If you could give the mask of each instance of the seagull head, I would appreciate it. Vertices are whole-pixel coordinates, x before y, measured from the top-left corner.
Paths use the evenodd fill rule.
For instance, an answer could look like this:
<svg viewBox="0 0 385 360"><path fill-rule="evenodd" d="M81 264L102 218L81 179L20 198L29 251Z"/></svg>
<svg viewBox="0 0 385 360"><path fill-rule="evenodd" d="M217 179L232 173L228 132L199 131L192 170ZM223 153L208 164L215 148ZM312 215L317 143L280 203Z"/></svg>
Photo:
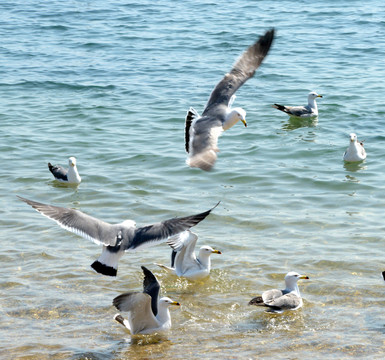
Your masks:
<svg viewBox="0 0 385 360"><path fill-rule="evenodd" d="M75 167L76 165L76 158L74 157L70 157L68 161L69 162L69 166Z"/></svg>
<svg viewBox="0 0 385 360"><path fill-rule="evenodd" d="M214 253L217 254L222 254L221 251L212 248L212 247L205 245L200 248L199 253L200 257L203 256L209 256Z"/></svg>
<svg viewBox="0 0 385 360"><path fill-rule="evenodd" d="M317 98L322 98L323 96L313 91L309 93L308 97L309 101L311 99L313 100Z"/></svg>
<svg viewBox="0 0 385 360"><path fill-rule="evenodd" d="M167 307L171 305L181 306L180 305L180 303L179 303L175 301L174 301L168 297L163 297L161 298L160 298L158 303L161 307L162 305L166 307Z"/></svg>
<svg viewBox="0 0 385 360"><path fill-rule="evenodd" d="M285 276L285 280L286 288L289 289L293 289L296 285L297 281L301 279L309 279L309 277L305 275L300 275L299 273L295 272L290 272Z"/></svg>
<svg viewBox="0 0 385 360"><path fill-rule="evenodd" d="M355 133L351 133L350 136L350 141L352 142L356 142L357 140L357 135Z"/></svg>
<svg viewBox="0 0 385 360"><path fill-rule="evenodd" d="M227 130L233 126L239 121L241 121L247 128L246 117L246 112L244 109L237 107L238 108L228 109L227 110L226 118L222 126L223 130Z"/></svg>

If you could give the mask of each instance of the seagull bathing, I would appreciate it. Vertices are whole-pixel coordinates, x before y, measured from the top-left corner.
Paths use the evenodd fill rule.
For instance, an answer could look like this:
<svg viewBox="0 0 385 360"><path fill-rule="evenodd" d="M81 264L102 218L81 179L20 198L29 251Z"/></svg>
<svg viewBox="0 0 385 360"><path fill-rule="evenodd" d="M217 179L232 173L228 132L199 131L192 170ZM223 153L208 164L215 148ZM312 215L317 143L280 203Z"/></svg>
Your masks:
<svg viewBox="0 0 385 360"><path fill-rule="evenodd" d="M171 263L171 267L160 264L155 264L157 265L175 274L175 275L184 277L193 280L201 279L209 275L211 267L211 262L210 258L211 254L221 254L221 252L207 245L200 248L198 257L196 256L194 251L198 236L190 231L186 231L170 239L166 242L172 247Z"/></svg>
<svg viewBox="0 0 385 360"><path fill-rule="evenodd" d="M290 116L293 117L305 118L314 117L318 116L318 110L316 100L316 98L322 98L323 96L318 94L315 92L310 92L308 96L308 105L304 106L287 106L276 104L272 105L272 107L284 112Z"/></svg>
<svg viewBox="0 0 385 360"><path fill-rule="evenodd" d="M210 213L219 203L211 209L205 212L198 214L184 217L174 218L150 225L137 228L135 222L129 219L118 224L111 224L90 216L78 210L44 204L18 196L19 199L25 202L43 215L56 222L58 225L67 230L103 246L102 254L91 266L95 271L104 275L112 276L116 276L118 267L118 261L126 251L132 251L160 243L165 241L170 237L185 231L194 226L207 217Z"/></svg>
<svg viewBox="0 0 385 360"><path fill-rule="evenodd" d="M125 311L129 312L126 320L118 313L113 318L124 326L133 334L149 334L164 331L171 328L171 319L169 309L169 305L181 305L167 297L158 298L160 287L158 280L150 270L143 266L142 268L144 275L143 292L130 292L119 295L113 299L113 305L120 311Z"/></svg>
<svg viewBox="0 0 385 360"><path fill-rule="evenodd" d="M76 158L74 157L70 157L68 161L69 167L70 168L66 169L59 165L53 165L50 163L48 163L48 167L51 173L52 173L56 180L63 182L75 184L80 184L81 180L81 178L78 172L76 164Z"/></svg>
<svg viewBox="0 0 385 360"><path fill-rule="evenodd" d="M217 158L218 147L217 146L218 138L222 132L230 128L240 121L246 126L246 111L241 108L231 108L233 102L235 98L235 93L247 80L253 76L256 70L260 65L270 49L274 36L274 30L272 29L259 38L259 40L247 49L236 62L231 71L224 76L214 89L201 116L198 113L195 109L190 108L187 114L185 124L185 148L188 155L187 164L191 167L196 167L206 171L211 170L214 165Z"/></svg>
<svg viewBox="0 0 385 360"><path fill-rule="evenodd" d="M308 276L301 275L295 272L289 272L285 277L285 282L286 288L283 290L274 289L263 292L262 296L258 296L252 299L249 303L249 305L265 306L270 309L267 311L273 312L280 313L286 310L296 310L301 307L302 307L303 303L299 290L297 283L298 279L309 279Z"/></svg>
<svg viewBox="0 0 385 360"><path fill-rule="evenodd" d="M358 141L357 136L355 133L351 133L350 136L350 142L349 146L345 152L343 156L343 160L347 162L357 162L362 161L366 159L366 152L364 148L363 142Z"/></svg>

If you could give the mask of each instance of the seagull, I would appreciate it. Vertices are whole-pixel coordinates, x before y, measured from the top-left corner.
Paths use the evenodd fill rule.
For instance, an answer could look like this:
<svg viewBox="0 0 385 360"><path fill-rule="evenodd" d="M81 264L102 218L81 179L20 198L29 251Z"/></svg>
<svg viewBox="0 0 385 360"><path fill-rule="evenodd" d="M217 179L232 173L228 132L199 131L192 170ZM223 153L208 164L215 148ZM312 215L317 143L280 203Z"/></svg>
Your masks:
<svg viewBox="0 0 385 360"><path fill-rule="evenodd" d="M78 210L44 204L17 196L20 200L25 202L43 215L56 222L58 225L67 230L103 246L102 255L90 266L97 272L109 276L116 276L118 267L118 261L123 255L125 251L133 251L148 246L157 244L165 241L170 237L189 229L207 217L210 213L219 203L209 210L199 214L184 217L174 218L150 225L137 228L136 223L132 220L126 220L118 224L111 224L90 216Z"/></svg>
<svg viewBox="0 0 385 360"><path fill-rule="evenodd" d="M190 231L186 231L176 236L170 238L167 242L173 249L171 257L171 267L160 264L155 264L173 273L178 276L182 276L191 280L197 280L208 276L210 272L211 266L210 256L214 253L217 254L221 254L221 251L214 249L209 246L203 246L200 248L198 257L196 256L194 251L198 236Z"/></svg>
<svg viewBox="0 0 385 360"><path fill-rule="evenodd" d="M252 299L249 303L249 305L254 305L265 306L269 307L269 311L278 313L282 312L286 310L295 310L303 306L303 302L299 290L297 283L298 279L309 279L308 276L301 275L295 272L289 272L285 277L285 282L286 288L283 290L274 289L263 292L262 296L258 296Z"/></svg>
<svg viewBox="0 0 385 360"><path fill-rule="evenodd" d="M113 299L113 305L120 311L128 311L128 316L126 320L119 314L114 315L114 319L130 330L131 334L149 334L167 330L171 328L171 319L169 309L169 305L181 305L177 302L172 300L168 297L163 297L158 300L160 285L157 279L152 272L145 267L141 265L144 275L143 288L143 292L130 292L119 295Z"/></svg>
<svg viewBox="0 0 385 360"><path fill-rule="evenodd" d="M363 142L358 141L357 136L355 133L351 133L350 136L350 142L349 146L345 152L343 156L343 160L347 162L357 162L362 161L366 159L366 152L364 148Z"/></svg>
<svg viewBox="0 0 385 360"><path fill-rule="evenodd" d="M51 173L52 173L56 180L63 182L76 184L80 184L81 180L81 178L78 172L76 164L76 158L71 156L68 160L69 167L70 168L66 169L59 165L52 165L49 161L48 166L48 167Z"/></svg>
<svg viewBox="0 0 385 360"><path fill-rule="evenodd" d="M247 80L253 76L256 70L260 65L270 49L274 36L274 28L259 38L260 39L247 49L236 62L231 71L225 75L221 81L216 86L212 92L201 117L195 109L190 108L185 119L185 149L188 154L188 158L186 162L190 167L196 167L206 171L211 170L215 163L217 156L218 149L217 145L218 139L222 132L230 128L240 121L246 126L246 111L241 108L230 108L235 98L234 94Z"/></svg>
<svg viewBox="0 0 385 360"><path fill-rule="evenodd" d="M289 116L294 117L305 118L314 117L318 116L318 110L316 102L316 98L321 98L324 96L317 94L317 93L313 91L308 94L308 105L306 106L287 106L276 104L272 105L272 107L284 112L288 114Z"/></svg>

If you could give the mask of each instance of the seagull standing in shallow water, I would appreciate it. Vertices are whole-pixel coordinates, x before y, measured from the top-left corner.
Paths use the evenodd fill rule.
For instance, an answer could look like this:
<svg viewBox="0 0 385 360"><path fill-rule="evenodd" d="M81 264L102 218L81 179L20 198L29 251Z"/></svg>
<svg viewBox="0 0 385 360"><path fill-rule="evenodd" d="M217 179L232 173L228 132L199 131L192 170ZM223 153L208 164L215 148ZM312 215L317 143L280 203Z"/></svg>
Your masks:
<svg viewBox="0 0 385 360"><path fill-rule="evenodd" d="M270 49L274 36L273 28L264 35L260 37L258 41L248 48L237 61L230 72L226 74L222 80L215 87L201 116L191 107L187 114L185 124L185 148L188 155L187 164L191 167L196 167L208 171L213 167L217 158L218 147L217 146L218 138L222 132L230 128L240 121L246 126L246 112L241 108L230 108L235 98L234 94L247 80L253 76L256 70L260 65Z"/></svg>
<svg viewBox="0 0 385 360"><path fill-rule="evenodd" d="M249 305L265 306L268 307L270 312L276 312L280 313L286 310L295 310L303 306L303 302L299 290L297 283L298 279L309 279L308 276L301 275L295 272L289 272L285 277L285 282L286 288L282 290L275 289L266 291L260 296L253 298L249 303Z"/></svg>
<svg viewBox="0 0 385 360"><path fill-rule="evenodd" d="M171 319L169 309L169 305L181 305L167 297L158 298L159 295L160 285L157 279L151 271L142 265L143 274L144 272L143 292L132 292L121 294L113 299L113 304L118 310L129 312L126 320L119 314L114 315L114 319L130 330L131 334L149 334L167 330L171 328Z"/></svg>
<svg viewBox="0 0 385 360"><path fill-rule="evenodd" d="M208 276L211 268L211 262L210 258L211 254L221 254L221 252L207 245L200 248L198 258L195 254L195 247L198 237L198 236L190 231L186 231L176 236L171 238L167 242L173 249L171 257L171 267L160 264L155 264L173 273L178 276L182 276L191 280L197 280Z"/></svg>
<svg viewBox="0 0 385 360"><path fill-rule="evenodd" d="M357 162L362 161L366 159L366 152L364 148L363 142L358 141L357 136L355 133L351 133L350 136L350 142L349 146L345 152L343 156L343 160L347 162Z"/></svg>
<svg viewBox="0 0 385 360"><path fill-rule="evenodd" d="M217 205L208 211L198 214L184 217L174 218L150 225L137 228L135 222L130 219L118 224L111 224L90 216L78 210L44 204L23 198L18 196L20 200L25 202L43 215L56 222L58 225L67 230L103 246L102 254L91 266L95 271L104 275L112 276L116 276L118 267L118 261L126 251L133 251L148 246L157 244L165 241L170 237L178 234L193 227L206 218Z"/></svg>
<svg viewBox="0 0 385 360"><path fill-rule="evenodd" d="M318 116L318 109L316 101L316 98L321 98L324 96L317 94L317 93L313 91L308 94L308 105L304 106L287 106L276 104L272 105L272 107L284 112L290 116L294 117L305 118L314 117Z"/></svg>
<svg viewBox="0 0 385 360"><path fill-rule="evenodd" d="M48 163L48 167L51 173L52 173L56 180L63 182L75 184L80 184L81 180L81 178L78 172L76 162L76 158L74 157L70 157L68 161L69 167L70 168L66 169L59 165L53 165L50 163Z"/></svg>

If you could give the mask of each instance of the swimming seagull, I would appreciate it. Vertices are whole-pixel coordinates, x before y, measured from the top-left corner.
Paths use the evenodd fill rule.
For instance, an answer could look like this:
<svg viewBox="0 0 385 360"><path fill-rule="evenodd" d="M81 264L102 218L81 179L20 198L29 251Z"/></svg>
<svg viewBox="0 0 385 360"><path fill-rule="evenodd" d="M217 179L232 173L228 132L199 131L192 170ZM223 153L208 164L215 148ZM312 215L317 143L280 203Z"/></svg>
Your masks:
<svg viewBox="0 0 385 360"><path fill-rule="evenodd" d="M143 292L130 292L119 295L113 299L113 305L120 311L128 311L128 316L126 320L119 314L114 315L114 319L130 330L131 334L148 334L167 330L171 328L171 319L169 309L169 305L181 305L177 302L172 300L168 297L163 297L158 299L160 287L159 282L152 272L145 267L141 265L144 275L143 288Z"/></svg>
<svg viewBox="0 0 385 360"><path fill-rule="evenodd" d="M236 62L231 71L225 75L221 81L215 86L201 117L195 109L190 108L187 114L185 124L185 148L188 155L187 164L191 167L197 167L207 171L213 167L217 157L218 148L217 146L218 138L222 132L230 128L240 121L246 126L246 112L241 108L230 108L235 98L234 94L247 80L253 76L256 70L260 65L270 49L274 36L274 28L259 38L259 40L247 49Z"/></svg>
<svg viewBox="0 0 385 360"><path fill-rule="evenodd" d="M318 110L316 100L316 98L321 98L324 96L317 94L317 93L313 91L308 94L308 105L304 106L287 106L276 104L272 105L272 107L284 112L288 114L289 116L303 118L314 117L318 116Z"/></svg>
<svg viewBox="0 0 385 360"><path fill-rule="evenodd" d="M366 152L364 148L363 142L358 141L357 136L355 133L351 133L350 136L350 142L349 146L345 152L343 156L343 160L347 162L357 162L362 161L366 159Z"/></svg>
<svg viewBox="0 0 385 360"><path fill-rule="evenodd" d="M274 289L263 292L262 296L254 297L249 303L249 305L254 305L265 306L269 307L269 312L275 312L279 313L288 310L295 310L303 306L303 302L299 290L297 283L298 279L309 279L308 276L301 275L295 272L289 272L285 277L285 282L286 288L283 290Z"/></svg>
<svg viewBox="0 0 385 360"><path fill-rule="evenodd" d="M182 276L191 280L197 280L208 276L210 272L211 266L210 256L214 253L217 254L221 254L220 250L216 250L209 246L203 246L200 248L198 257L196 256L194 251L198 236L194 233L188 230L174 237L171 237L167 242L172 248L171 263L171 267L160 264L155 264L173 273L178 276Z"/></svg>
<svg viewBox="0 0 385 360"><path fill-rule="evenodd" d="M57 180L62 182L78 184L81 182L81 178L78 172L76 164L76 158L71 156L68 160L69 166L68 170L59 165L52 165L49 161L48 166L48 168L55 178Z"/></svg>
<svg viewBox="0 0 385 360"><path fill-rule="evenodd" d="M102 254L91 266L95 271L104 275L112 276L116 276L118 267L118 261L123 255L125 251L133 251L147 246L154 245L165 241L170 237L189 229L207 217L210 213L219 203L209 210L199 214L183 217L169 219L155 224L136 228L136 223L131 220L126 220L118 224L111 224L90 216L78 210L44 204L23 198L18 196L19 199L25 202L43 215L55 221L58 225L67 230L103 246Z"/></svg>

